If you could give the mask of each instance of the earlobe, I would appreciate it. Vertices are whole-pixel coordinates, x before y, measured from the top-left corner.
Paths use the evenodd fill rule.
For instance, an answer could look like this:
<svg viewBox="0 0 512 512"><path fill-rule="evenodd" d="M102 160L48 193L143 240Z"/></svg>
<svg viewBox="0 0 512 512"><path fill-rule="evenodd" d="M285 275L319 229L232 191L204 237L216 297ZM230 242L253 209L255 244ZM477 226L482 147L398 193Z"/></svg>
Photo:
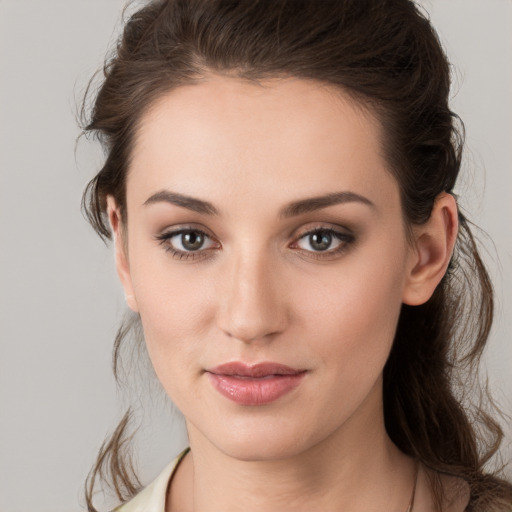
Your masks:
<svg viewBox="0 0 512 512"><path fill-rule="evenodd" d="M138 312L138 308L133 289L129 263L127 252L126 236L124 232L120 210L113 196L109 195L107 198L107 213L113 235L115 248L115 256L117 272L124 290L126 302L132 311Z"/></svg>
<svg viewBox="0 0 512 512"><path fill-rule="evenodd" d="M455 199L451 194L443 193L436 198L429 220L424 224L414 227L414 243L412 248L403 296L403 303L410 305L419 305L428 301L445 274L452 256L458 230L458 211Z"/></svg>

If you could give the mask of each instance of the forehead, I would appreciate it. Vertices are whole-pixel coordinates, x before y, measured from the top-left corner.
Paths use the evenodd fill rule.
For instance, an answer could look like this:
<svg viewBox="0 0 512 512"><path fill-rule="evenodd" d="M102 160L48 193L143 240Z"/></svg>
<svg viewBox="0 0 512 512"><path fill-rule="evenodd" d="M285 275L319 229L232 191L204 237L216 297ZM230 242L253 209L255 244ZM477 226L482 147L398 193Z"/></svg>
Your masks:
<svg viewBox="0 0 512 512"><path fill-rule="evenodd" d="M386 187L396 189L395 180L387 170L381 150L381 125L371 112L353 98L334 87L316 81L290 78L270 80L260 83L222 76L212 76L201 82L177 88L158 99L142 117L136 136L128 178L128 191L137 192L139 205L152 192L165 188L186 194L222 201L226 193L249 197L257 196L268 201L316 195L332 192L333 187L376 195Z"/></svg>

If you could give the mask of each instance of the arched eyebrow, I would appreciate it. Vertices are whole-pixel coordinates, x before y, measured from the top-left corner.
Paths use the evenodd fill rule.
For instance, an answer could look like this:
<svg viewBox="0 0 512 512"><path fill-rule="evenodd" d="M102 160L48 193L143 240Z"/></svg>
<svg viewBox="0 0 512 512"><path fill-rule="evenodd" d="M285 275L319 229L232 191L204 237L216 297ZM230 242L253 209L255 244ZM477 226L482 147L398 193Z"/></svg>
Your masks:
<svg viewBox="0 0 512 512"><path fill-rule="evenodd" d="M311 212L339 204L357 202L375 208L375 204L365 197L352 192L344 191L300 200L292 202L281 209L279 216L282 218L288 218ZM219 210L210 202L189 196L167 190L161 190L148 198L144 203L145 206L160 202L166 202L205 215L219 215Z"/></svg>
<svg viewBox="0 0 512 512"><path fill-rule="evenodd" d="M213 204L209 202L167 190L161 190L148 198L144 203L144 206L160 202L165 202L188 209L195 212L205 215L217 215L220 213Z"/></svg>
<svg viewBox="0 0 512 512"><path fill-rule="evenodd" d="M292 217L311 212L339 204L354 202L361 203L375 209L375 204L367 198L355 193L347 191L343 191L301 200L295 201L284 207L280 213L280 217L285 218Z"/></svg>

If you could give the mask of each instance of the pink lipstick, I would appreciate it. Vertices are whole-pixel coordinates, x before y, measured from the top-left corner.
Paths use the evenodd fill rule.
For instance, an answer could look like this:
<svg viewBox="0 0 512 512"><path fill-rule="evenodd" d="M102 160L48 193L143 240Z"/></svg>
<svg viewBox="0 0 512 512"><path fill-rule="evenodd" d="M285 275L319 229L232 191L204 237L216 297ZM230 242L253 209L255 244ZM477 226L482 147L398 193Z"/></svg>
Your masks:
<svg viewBox="0 0 512 512"><path fill-rule="evenodd" d="M307 370L298 370L282 364L265 362L250 366L240 362L234 362L217 366L206 371L209 379L215 389L225 397L241 405L263 405L273 402L291 391L298 386L305 375Z"/></svg>

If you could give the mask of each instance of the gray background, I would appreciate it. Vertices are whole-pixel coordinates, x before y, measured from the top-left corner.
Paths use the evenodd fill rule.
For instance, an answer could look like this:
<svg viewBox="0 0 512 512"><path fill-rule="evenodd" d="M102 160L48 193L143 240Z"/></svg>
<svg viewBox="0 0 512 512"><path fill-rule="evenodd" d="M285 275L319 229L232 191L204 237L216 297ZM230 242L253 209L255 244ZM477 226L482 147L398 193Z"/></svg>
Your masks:
<svg viewBox="0 0 512 512"><path fill-rule="evenodd" d="M0 512L65 512L81 510L83 480L107 431L115 425L125 400L119 397L110 371L110 350L116 327L126 307L116 278L111 250L103 246L81 216L79 206L82 189L101 161L101 153L95 145L82 141L74 154L75 139L79 133L74 115L88 78L100 67L107 48L119 30L123 0L0 0L0 457ZM512 2L508 0L426 0L422 3L430 13L456 70L452 104L466 123L468 144L464 179L458 190L472 219L487 231L496 246L486 240L487 259L496 282L499 305L493 335L485 360L492 386L505 411L512 413L512 163ZM186 442L178 420L170 427L172 413L158 394L143 406L153 410L141 461L144 479L150 479ZM141 397L152 390L151 384L139 385ZM508 445L512 437L512 428L507 424Z"/></svg>

